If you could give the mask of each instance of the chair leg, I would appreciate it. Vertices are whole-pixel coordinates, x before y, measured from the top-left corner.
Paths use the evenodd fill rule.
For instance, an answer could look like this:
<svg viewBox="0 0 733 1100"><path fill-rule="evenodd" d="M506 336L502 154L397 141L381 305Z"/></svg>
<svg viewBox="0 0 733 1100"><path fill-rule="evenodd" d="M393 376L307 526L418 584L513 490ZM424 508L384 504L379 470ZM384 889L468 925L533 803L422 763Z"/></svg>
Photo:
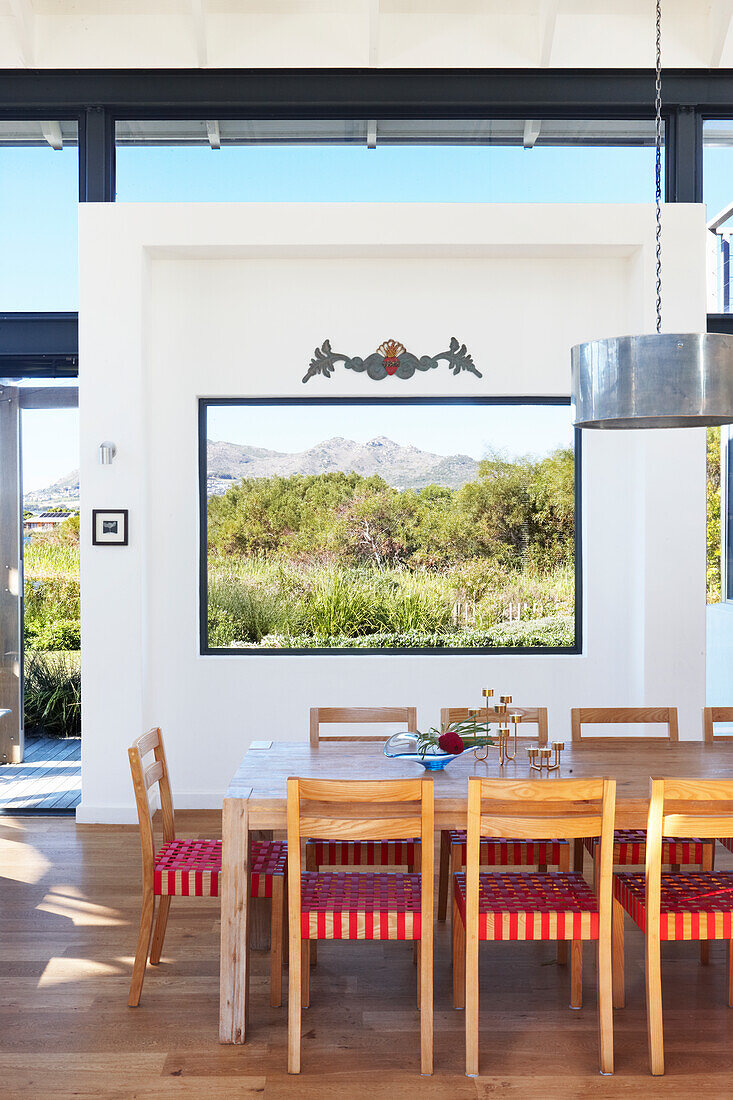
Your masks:
<svg viewBox="0 0 733 1100"><path fill-rule="evenodd" d="M651 937L647 928L645 948L645 966L648 1044L650 1068L652 1075L664 1075L664 1059L661 972L661 951L659 939Z"/></svg>
<svg viewBox="0 0 733 1100"><path fill-rule="evenodd" d="M315 845L311 842L306 842L305 851L305 858L306 870L310 872L317 872L319 869L316 860L316 852ZM315 966L317 962L317 940L309 940L310 948L310 965Z"/></svg>
<svg viewBox="0 0 733 1100"><path fill-rule="evenodd" d="M305 1008L309 1007L310 1001L310 951L309 947L310 941L303 939L301 951L301 1007Z"/></svg>
<svg viewBox="0 0 733 1100"><path fill-rule="evenodd" d="M465 983L466 969L465 946L465 930L458 906L454 901L452 913L453 948L452 953L453 1005L454 1009L465 1009Z"/></svg>
<svg viewBox="0 0 733 1100"><path fill-rule="evenodd" d="M597 972L599 1025L600 1073L606 1075L613 1074L614 1065L613 1042L612 946L608 937L597 940Z"/></svg>
<svg viewBox="0 0 733 1100"><path fill-rule="evenodd" d="M155 906L155 896L151 891L143 896L140 924L132 977L128 1000L128 1006L135 1007L139 1005L149 951Z"/></svg>
<svg viewBox="0 0 733 1100"><path fill-rule="evenodd" d="M158 965L161 957L164 941L171 900L171 895L165 895L160 897L157 919L156 919L153 933L149 960L151 965Z"/></svg>
<svg viewBox="0 0 733 1100"><path fill-rule="evenodd" d="M575 939L571 941L571 982L570 1005L571 1009L578 1009L582 1008L583 998L582 984L583 970L583 941Z"/></svg>
<svg viewBox="0 0 733 1100"><path fill-rule="evenodd" d="M566 966L568 961L568 941L564 940L558 940L556 947L556 957L557 965L562 966ZM568 842L561 847L560 855L559 868L560 873L568 873L570 868L570 847Z"/></svg>
<svg viewBox="0 0 733 1100"><path fill-rule="evenodd" d="M412 941L415 946L414 955L417 967L417 980L416 984L417 988L417 1007L419 1011L421 1007L421 988L422 978L421 955L421 944L419 940Z"/></svg>
<svg viewBox="0 0 733 1100"><path fill-rule="evenodd" d="M620 1009L625 1007L625 960L624 923L625 917L624 910L620 903L614 899L612 917L612 957L613 979L613 1007Z"/></svg>
<svg viewBox="0 0 733 1100"><path fill-rule="evenodd" d="M438 908L437 920L442 923L446 920L449 882L450 850L450 833L446 830L442 830L440 836L439 879Z"/></svg>
<svg viewBox="0 0 733 1100"><path fill-rule="evenodd" d="M421 1075L433 1075L433 1043L434 1039L433 1004L433 931L432 922L425 931L425 935L420 941L420 961L418 971L420 978L420 1015Z"/></svg>
<svg viewBox="0 0 733 1100"><path fill-rule="evenodd" d="M273 876L271 919L270 948L270 1007L280 1007L282 1002L282 965L283 943L283 876Z"/></svg>
<svg viewBox="0 0 733 1100"><path fill-rule="evenodd" d="M727 947L728 963L728 1007L733 1007L733 945L731 941L728 941Z"/></svg>
<svg viewBox="0 0 733 1100"><path fill-rule="evenodd" d="M574 855L573 868L575 873L583 874L584 854L584 843L582 839L576 839L574 842Z"/></svg>
<svg viewBox="0 0 733 1100"><path fill-rule="evenodd" d="M701 864L701 870L707 872L712 872L714 868L714 863L715 841L711 843L705 843L703 847L703 858ZM710 945L708 940L700 940L700 961L701 965L709 965L710 959Z"/></svg>
<svg viewBox="0 0 733 1100"><path fill-rule="evenodd" d="M297 950L291 949L289 953L289 987L288 1010L288 1072L292 1074L300 1073L301 1063L301 988L302 970L309 974L308 955L305 956L306 966L302 967L304 953L302 949ZM309 941L302 941L302 945L307 947Z"/></svg>

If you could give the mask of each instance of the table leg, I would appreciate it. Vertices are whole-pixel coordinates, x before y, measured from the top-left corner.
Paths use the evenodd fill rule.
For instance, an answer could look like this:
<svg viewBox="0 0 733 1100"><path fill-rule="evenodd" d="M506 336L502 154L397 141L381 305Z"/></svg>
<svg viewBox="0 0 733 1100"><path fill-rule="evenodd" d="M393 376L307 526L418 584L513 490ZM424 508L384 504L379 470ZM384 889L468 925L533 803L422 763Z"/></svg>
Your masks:
<svg viewBox="0 0 733 1100"><path fill-rule="evenodd" d="M246 1033L249 985L249 943L250 887L248 812L248 797L224 799L222 825L221 928L220 989L220 1007L219 1038L222 1043L244 1044Z"/></svg>

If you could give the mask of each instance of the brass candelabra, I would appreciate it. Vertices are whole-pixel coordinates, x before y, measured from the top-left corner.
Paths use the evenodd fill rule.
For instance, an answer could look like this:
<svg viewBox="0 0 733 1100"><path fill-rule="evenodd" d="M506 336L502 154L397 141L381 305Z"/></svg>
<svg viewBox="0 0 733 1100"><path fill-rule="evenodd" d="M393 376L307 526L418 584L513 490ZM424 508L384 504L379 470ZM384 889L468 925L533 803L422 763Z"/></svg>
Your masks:
<svg viewBox="0 0 733 1100"><path fill-rule="evenodd" d="M553 742L552 747L528 747L527 751L529 756L530 768L541 773L543 771L551 772L559 769L560 765L560 756L565 746L564 742ZM554 762L552 759L554 751Z"/></svg>

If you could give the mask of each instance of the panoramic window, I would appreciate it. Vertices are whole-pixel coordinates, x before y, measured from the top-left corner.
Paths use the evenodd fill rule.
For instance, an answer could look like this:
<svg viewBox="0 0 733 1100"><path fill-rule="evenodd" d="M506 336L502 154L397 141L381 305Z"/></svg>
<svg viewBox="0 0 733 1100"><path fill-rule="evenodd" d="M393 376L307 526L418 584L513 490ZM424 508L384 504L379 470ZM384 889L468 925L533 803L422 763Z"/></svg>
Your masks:
<svg viewBox="0 0 733 1100"><path fill-rule="evenodd" d="M708 289L708 312L733 313L733 273L731 269L731 236L733 232L733 187L730 182L733 169L733 120L711 120L704 123L703 132L703 196L707 207Z"/></svg>
<svg viewBox="0 0 733 1100"><path fill-rule="evenodd" d="M579 458L569 403L562 401L407 399L304 399L202 400L200 411L201 485L201 628L203 652L265 652L315 650L540 650L579 651L580 593L577 589L576 480Z"/></svg>
<svg viewBox="0 0 733 1100"><path fill-rule="evenodd" d="M116 123L116 183L118 201L195 201L504 202L651 202L654 197L654 120L447 119L381 120L277 120L121 120Z"/></svg>

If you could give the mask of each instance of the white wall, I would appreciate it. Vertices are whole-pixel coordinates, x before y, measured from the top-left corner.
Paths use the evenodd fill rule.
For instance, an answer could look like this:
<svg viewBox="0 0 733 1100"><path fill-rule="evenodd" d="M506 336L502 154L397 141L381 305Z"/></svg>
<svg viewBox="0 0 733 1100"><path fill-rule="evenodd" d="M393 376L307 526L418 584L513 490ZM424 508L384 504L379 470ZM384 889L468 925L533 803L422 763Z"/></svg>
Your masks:
<svg viewBox="0 0 733 1100"><path fill-rule="evenodd" d="M584 653L577 656L466 655L200 656L198 650L197 400L198 396L442 394L567 394L569 387L569 347L580 340L653 329L654 211L648 206L294 205L114 205L80 208L80 407L82 442L83 801L77 816L84 821L128 820L134 811L125 747L149 724L163 726L178 806L216 806L251 738L304 739L310 705L418 703L420 725L436 723L440 706L471 702L487 684L534 705L549 705L552 737L567 736L572 705L679 705L682 737L698 738L705 687L705 463L704 431L584 433L583 494L585 593ZM441 372L378 383L346 371L300 384L313 348L329 337L334 347L365 355L389 335L422 354L443 346L452 334L466 342L484 378ZM669 331L701 330L705 323L705 208L675 205L664 208L665 328ZM91 508L130 508L130 546L118 549L90 547ZM117 443L118 456L110 468L97 465L97 444L107 438Z"/></svg>

